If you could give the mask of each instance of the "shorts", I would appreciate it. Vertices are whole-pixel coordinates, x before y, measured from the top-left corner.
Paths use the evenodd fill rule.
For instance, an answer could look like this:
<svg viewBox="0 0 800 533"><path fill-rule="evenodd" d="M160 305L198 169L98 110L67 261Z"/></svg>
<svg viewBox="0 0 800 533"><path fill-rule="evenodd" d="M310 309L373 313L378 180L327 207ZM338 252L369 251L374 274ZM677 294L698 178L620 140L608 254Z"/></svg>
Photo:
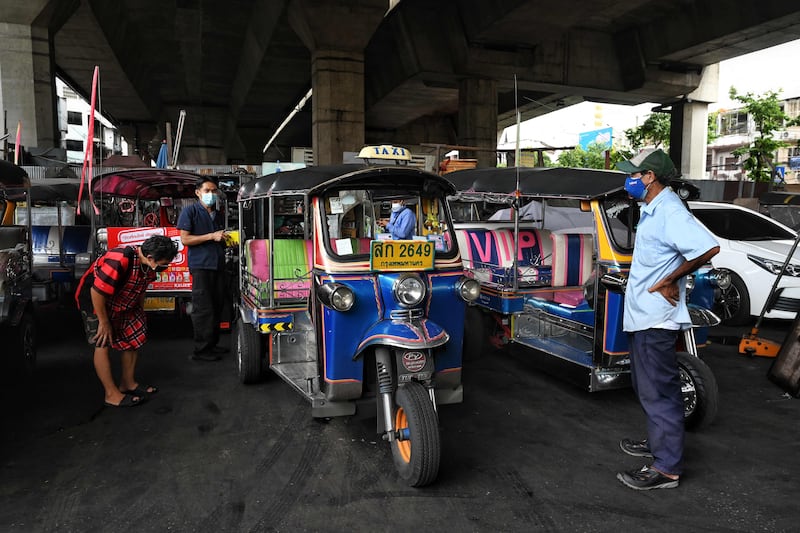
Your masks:
<svg viewBox="0 0 800 533"><path fill-rule="evenodd" d="M91 314L81 310L81 314L84 326L87 342L91 345L95 346L96 344L94 340L97 334L99 322L98 318L95 314Z"/></svg>

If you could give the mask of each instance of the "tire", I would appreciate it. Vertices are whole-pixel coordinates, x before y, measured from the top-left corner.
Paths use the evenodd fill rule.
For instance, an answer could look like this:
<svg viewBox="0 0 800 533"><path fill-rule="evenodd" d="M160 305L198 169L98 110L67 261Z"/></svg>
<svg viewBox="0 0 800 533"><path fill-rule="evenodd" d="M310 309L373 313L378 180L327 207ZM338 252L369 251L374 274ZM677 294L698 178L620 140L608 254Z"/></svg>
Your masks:
<svg viewBox="0 0 800 533"><path fill-rule="evenodd" d="M261 334L251 325L240 319L235 322L237 331L237 345L236 350L237 366L237 370L239 381L244 384L250 384L260 382L263 378L263 367L262 362L264 355L264 342Z"/></svg>
<svg viewBox="0 0 800 533"><path fill-rule="evenodd" d="M13 359L12 364L14 369L18 375L24 378L32 378L36 370L37 350L35 321L32 312L29 310L24 312L20 322L15 326L10 327L10 334L13 337L12 348Z"/></svg>
<svg viewBox="0 0 800 533"><path fill-rule="evenodd" d="M407 432L408 438L404 440L396 439L390 443L395 465L401 478L410 486L419 487L432 483L438 475L441 453L441 446L437 415L425 386L414 381L399 387L396 393L395 428L398 433Z"/></svg>
<svg viewBox="0 0 800 533"><path fill-rule="evenodd" d="M722 324L726 326L738 326L746 324L751 320L749 293L743 279L731 271L731 285L726 291L722 291L721 297L721 301L715 306L715 310L722 319Z"/></svg>
<svg viewBox="0 0 800 533"><path fill-rule="evenodd" d="M482 355L493 350L490 339L494 332L494 323L493 319L489 314L474 306L468 306L466 310L462 357L464 361L475 361L481 358Z"/></svg>
<svg viewBox="0 0 800 533"><path fill-rule="evenodd" d="M685 352L678 352L677 356L681 382L681 386L684 402L684 415L686 428L690 430L703 428L712 423L716 416L718 409L719 396L717 382L710 368L701 359Z"/></svg>

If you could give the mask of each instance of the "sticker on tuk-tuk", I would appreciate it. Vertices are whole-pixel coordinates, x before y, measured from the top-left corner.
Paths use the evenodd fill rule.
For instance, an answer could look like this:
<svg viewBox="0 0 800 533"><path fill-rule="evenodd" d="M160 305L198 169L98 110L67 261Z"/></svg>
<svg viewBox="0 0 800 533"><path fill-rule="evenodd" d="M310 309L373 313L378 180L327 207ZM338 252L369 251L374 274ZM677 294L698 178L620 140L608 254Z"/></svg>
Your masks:
<svg viewBox="0 0 800 533"><path fill-rule="evenodd" d="M434 266L435 247L433 242L429 241L399 240L390 240L378 241L371 241L370 263L372 271L405 271L432 270Z"/></svg>

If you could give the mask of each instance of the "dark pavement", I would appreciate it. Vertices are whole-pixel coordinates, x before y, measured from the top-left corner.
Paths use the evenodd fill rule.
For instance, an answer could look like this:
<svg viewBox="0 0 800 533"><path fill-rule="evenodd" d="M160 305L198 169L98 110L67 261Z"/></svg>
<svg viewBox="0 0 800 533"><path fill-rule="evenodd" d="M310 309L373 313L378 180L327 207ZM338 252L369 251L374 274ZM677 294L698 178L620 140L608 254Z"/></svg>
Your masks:
<svg viewBox="0 0 800 533"><path fill-rule="evenodd" d="M765 377L772 360L739 356L735 341L746 329L717 329L717 342L701 351L720 384L720 411L713 426L687 436L686 472L678 489L643 492L627 489L614 478L617 471L642 466L643 461L623 454L618 447L619 438L642 436L644 420L631 390L588 393L532 369L520 351L507 349L464 365L464 404L440 407L443 456L437 483L422 489L407 488L396 476L388 446L377 438L374 419L352 418L314 421L306 403L274 375L258 386L239 385L232 356L214 364L188 361L191 328L188 320L162 319L152 322L151 340L140 355L139 380L161 388L146 405L130 409L103 408L101 387L94 374L88 346L82 341L79 318L70 312L43 315L40 327L48 331L39 352L39 374L29 385L4 376L0 396L2 419L0 452L0 531L396 531L715 531L797 531L799 521L800 405ZM782 341L790 324L770 323L761 334Z"/></svg>

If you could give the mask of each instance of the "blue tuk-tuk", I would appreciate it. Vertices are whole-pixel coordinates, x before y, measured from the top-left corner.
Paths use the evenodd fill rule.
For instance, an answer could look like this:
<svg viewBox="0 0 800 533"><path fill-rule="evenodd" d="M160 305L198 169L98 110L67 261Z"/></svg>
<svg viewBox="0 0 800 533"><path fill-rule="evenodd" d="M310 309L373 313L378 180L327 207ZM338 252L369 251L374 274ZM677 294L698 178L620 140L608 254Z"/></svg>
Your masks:
<svg viewBox="0 0 800 533"><path fill-rule="evenodd" d="M462 401L461 364L466 303L478 297L478 283L465 276L445 197L455 192L448 180L407 165L387 165L385 160L382 166L351 164L312 167L264 176L242 186L239 191L240 292L239 319L236 325L238 374L243 384L258 381L269 368L310 402L312 416L321 418L354 415L359 406L377 408L377 431L389 443L400 477L411 486L429 485L437 476L441 452L437 407ZM414 237L395 241L378 223L390 215L392 201L403 200L416 219ZM374 153L407 155L407 151L393 147L369 148Z"/></svg>
<svg viewBox="0 0 800 533"><path fill-rule="evenodd" d="M630 386L630 363L627 334L622 331L624 288L632 257L639 205L623 190L625 175L616 171L562 168L491 168L458 171L446 175L459 192L449 199L466 273L481 284L480 297L468 308L467 358L509 342L525 347L525 352L540 368L594 392ZM717 413L718 391L714 374L698 356L697 346L706 340L708 327L720 323L711 310L717 293L731 283L729 272L711 269L709 264L690 277L689 310L695 327L684 332L678 355L687 427L699 427L711 422Z"/></svg>

